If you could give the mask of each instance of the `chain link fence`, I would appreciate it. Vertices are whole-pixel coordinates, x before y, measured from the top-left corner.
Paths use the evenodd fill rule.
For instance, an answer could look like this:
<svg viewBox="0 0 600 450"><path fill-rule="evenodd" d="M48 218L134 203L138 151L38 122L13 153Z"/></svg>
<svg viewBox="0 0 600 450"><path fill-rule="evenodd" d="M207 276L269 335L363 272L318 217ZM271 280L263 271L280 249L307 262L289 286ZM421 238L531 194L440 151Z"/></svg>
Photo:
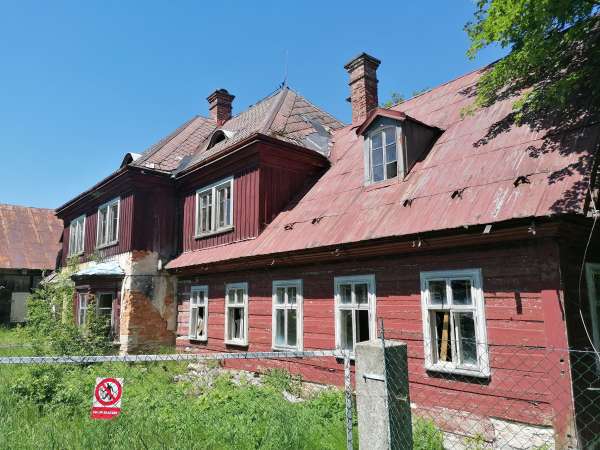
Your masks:
<svg viewBox="0 0 600 450"><path fill-rule="evenodd" d="M422 341L408 343L408 359L402 360L385 357L385 365L391 448L396 449L414 448L441 449L600 449L600 366L595 352L522 346L496 346L463 340L455 342L449 337L432 343L430 349L425 349ZM408 374L409 395L403 395L394 384L387 381L399 374ZM379 328L382 346L399 338L394 331L386 330L382 321ZM395 421L406 421L406 410L401 407L409 403L412 427Z"/></svg>
<svg viewBox="0 0 600 450"><path fill-rule="evenodd" d="M37 448L123 448L273 449L357 449L353 437L354 418L349 354L335 351L126 355L38 356L31 345L15 345L0 346L0 448L20 449ZM94 420L90 417L96 383L99 378L123 379L120 416L112 420ZM300 374L311 370L328 384L305 382Z"/></svg>

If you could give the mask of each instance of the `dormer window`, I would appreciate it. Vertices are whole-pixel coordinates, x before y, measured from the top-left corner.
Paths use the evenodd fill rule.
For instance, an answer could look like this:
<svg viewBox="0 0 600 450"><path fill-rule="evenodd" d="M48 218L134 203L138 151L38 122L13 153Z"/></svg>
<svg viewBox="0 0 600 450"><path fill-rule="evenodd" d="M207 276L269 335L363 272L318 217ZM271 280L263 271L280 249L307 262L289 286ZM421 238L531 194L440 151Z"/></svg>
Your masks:
<svg viewBox="0 0 600 450"><path fill-rule="evenodd" d="M388 127L372 132L369 136L369 148L370 178L371 182L377 182L397 177L398 171L397 150L396 141L396 127Z"/></svg>
<svg viewBox="0 0 600 450"><path fill-rule="evenodd" d="M386 109L375 109L357 130L357 134L362 135L364 139L364 184L367 185L393 179L399 176L405 177L416 163L425 157L443 131L438 128L427 125L408 116L403 112Z"/></svg>
<svg viewBox="0 0 600 450"><path fill-rule="evenodd" d="M211 234L227 231L233 227L233 177L226 179L205 187L197 191L196 196L196 237L202 237Z"/></svg>

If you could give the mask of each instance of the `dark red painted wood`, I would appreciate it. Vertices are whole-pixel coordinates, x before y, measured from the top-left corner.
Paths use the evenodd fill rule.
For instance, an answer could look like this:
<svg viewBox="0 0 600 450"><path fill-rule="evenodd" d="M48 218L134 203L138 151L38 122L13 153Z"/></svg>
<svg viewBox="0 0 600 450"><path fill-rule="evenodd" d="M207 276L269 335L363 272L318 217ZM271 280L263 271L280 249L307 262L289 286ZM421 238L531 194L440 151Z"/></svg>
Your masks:
<svg viewBox="0 0 600 450"><path fill-rule="evenodd" d="M224 346L224 284L243 281L249 283L249 351L267 351L271 349L272 280L302 278L304 288L304 349L332 349L335 345L334 300L334 276L357 274L376 274L377 316L384 319L388 338L406 341L409 347L409 378L411 385L411 401L424 411L442 407L535 424L550 425L565 418L547 388L551 384L568 390L568 380L554 371L555 354L546 348L556 343L547 341L548 325L559 326L555 312L548 312L544 305L548 294L560 288L558 265L548 264L548 256L554 252L556 261L556 245L546 242L526 242L498 247L463 249L451 253L442 251L398 256L283 268L193 276L181 281L179 285L177 341L180 348L189 347L194 351L235 351L240 349ZM462 378L450 379L429 374L424 370L420 286L420 271L461 269L482 268L491 374L490 380L479 381ZM187 340L189 291L192 284L205 284L209 286L208 343L198 344ZM301 373L306 380L342 383L342 365L330 359L312 359L304 361L281 362L294 373ZM247 361L239 364L250 370L263 370L266 362ZM564 361L558 370L569 370L568 361ZM512 264L503 264L509 256Z"/></svg>

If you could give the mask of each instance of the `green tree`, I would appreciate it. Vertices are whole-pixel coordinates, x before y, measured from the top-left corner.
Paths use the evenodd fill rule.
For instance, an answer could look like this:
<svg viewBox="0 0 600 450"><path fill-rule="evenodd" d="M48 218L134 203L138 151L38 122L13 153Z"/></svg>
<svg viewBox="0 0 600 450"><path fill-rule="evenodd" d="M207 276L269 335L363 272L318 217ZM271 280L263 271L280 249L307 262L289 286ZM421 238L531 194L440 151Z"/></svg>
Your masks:
<svg viewBox="0 0 600 450"><path fill-rule="evenodd" d="M600 108L600 22L597 15L600 4L598 0L478 0L474 20L468 23L465 27L471 42L467 55L473 59L481 49L495 43L510 50L509 55L494 64L478 81L473 108L489 106L499 100L513 96L520 96L514 105L514 120L520 123L535 117L567 117L571 120L581 120L580 114L597 114Z"/></svg>

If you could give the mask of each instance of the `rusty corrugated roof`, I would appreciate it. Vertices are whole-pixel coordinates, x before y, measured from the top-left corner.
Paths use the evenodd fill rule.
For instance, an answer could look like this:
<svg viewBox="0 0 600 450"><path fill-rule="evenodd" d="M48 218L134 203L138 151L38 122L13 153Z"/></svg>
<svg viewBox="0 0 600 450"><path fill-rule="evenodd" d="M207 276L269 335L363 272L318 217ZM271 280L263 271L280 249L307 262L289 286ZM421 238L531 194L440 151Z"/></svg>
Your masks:
<svg viewBox="0 0 600 450"><path fill-rule="evenodd" d="M56 217L53 210L12 205L0 204L0 269L31 269L50 270L55 268L57 257L60 247L60 239L63 228L62 221Z"/></svg>
<svg viewBox="0 0 600 450"><path fill-rule="evenodd" d="M582 213L593 152L600 141L600 124L580 126L566 130L552 132L524 124L519 126L510 121L513 100L504 100L463 118L461 111L473 101L473 88L482 71L478 71L444 84L395 107L418 120L445 130L424 159L416 164L405 179L367 186L363 186L363 142L352 127L346 127L334 133L334 145L330 157L332 166L297 204L284 209L256 239L185 253L169 263L168 269L218 262L231 259L280 253L387 237L407 235L515 219L574 213Z"/></svg>

